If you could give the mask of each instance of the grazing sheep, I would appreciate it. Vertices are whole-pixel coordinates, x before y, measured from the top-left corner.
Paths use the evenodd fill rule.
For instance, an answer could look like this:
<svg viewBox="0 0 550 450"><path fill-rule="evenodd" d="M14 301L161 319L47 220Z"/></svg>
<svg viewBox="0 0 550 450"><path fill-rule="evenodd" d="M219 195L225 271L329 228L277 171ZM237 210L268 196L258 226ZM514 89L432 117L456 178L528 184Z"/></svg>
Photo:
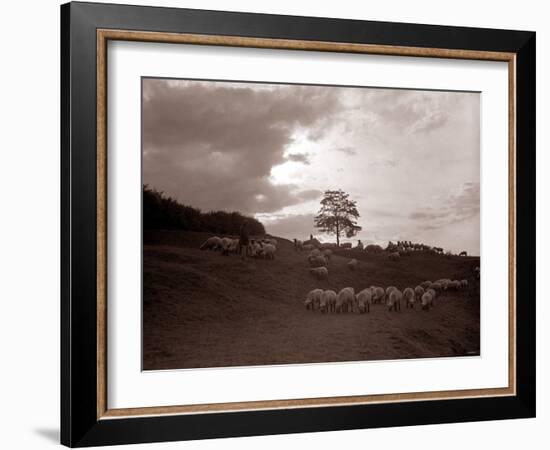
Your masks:
<svg viewBox="0 0 550 450"><path fill-rule="evenodd" d="M386 302L388 298L391 291L393 290L397 290L398 289L394 286L388 286L385 291L385 294Z"/></svg>
<svg viewBox="0 0 550 450"><path fill-rule="evenodd" d="M450 282L447 287L448 290L458 290L461 286L460 282L456 280L454 280Z"/></svg>
<svg viewBox="0 0 550 450"><path fill-rule="evenodd" d="M443 285L437 282L430 284L429 289L430 289L434 290L437 294L438 293L442 290L443 290Z"/></svg>
<svg viewBox="0 0 550 450"><path fill-rule="evenodd" d="M389 292L388 300L387 304L388 308L388 311L391 311L392 309L396 312L401 310L401 302L403 295L399 290L395 288Z"/></svg>
<svg viewBox="0 0 550 450"><path fill-rule="evenodd" d="M373 303L381 303L383 300L385 296L385 292L383 288L379 287L371 286L371 288L373 295Z"/></svg>
<svg viewBox="0 0 550 450"><path fill-rule="evenodd" d="M398 261L400 258L400 253L398 252L393 252L388 255L388 259L392 261Z"/></svg>
<svg viewBox="0 0 550 450"><path fill-rule="evenodd" d="M431 293L427 292L425 293L424 293L421 299L421 305L423 310L429 310L430 307L433 306L433 297Z"/></svg>
<svg viewBox="0 0 550 450"><path fill-rule="evenodd" d="M467 256L467 252L465 251L461 251L463 252L460 252L458 256Z"/></svg>
<svg viewBox="0 0 550 450"><path fill-rule="evenodd" d="M424 289L428 289L431 286L432 282L427 280L428 281L425 281L421 283L420 282L420 286Z"/></svg>
<svg viewBox="0 0 550 450"><path fill-rule="evenodd" d="M359 313L370 312L370 306L372 303L372 291L369 287L359 292L356 296L356 302L357 308Z"/></svg>
<svg viewBox="0 0 550 450"><path fill-rule="evenodd" d="M307 258L310 265L310 267L319 267L323 266L326 267L327 265L327 261L325 257L323 256L311 256Z"/></svg>
<svg viewBox="0 0 550 450"><path fill-rule="evenodd" d="M261 249L261 253L264 257L264 258L273 260L275 257L276 250L276 246L272 244L265 244Z"/></svg>
<svg viewBox="0 0 550 450"><path fill-rule="evenodd" d="M325 303L326 303L328 308L328 312L336 312L336 308L337 296L336 292L332 290L325 290L322 295L322 300L324 299Z"/></svg>
<svg viewBox="0 0 550 450"><path fill-rule="evenodd" d="M357 268L358 262L356 259L352 259L347 263L347 267L351 270L353 271L354 270Z"/></svg>
<svg viewBox="0 0 550 450"><path fill-rule="evenodd" d="M322 255L327 259L325 260L330 261L330 259L333 253L332 250L328 249L324 249L322 252Z"/></svg>
<svg viewBox="0 0 550 450"><path fill-rule="evenodd" d="M461 281L460 279L461 287L464 288L468 286L468 280L466 279L462 279Z"/></svg>
<svg viewBox="0 0 550 450"><path fill-rule="evenodd" d="M223 237L220 241L220 247L222 255L228 255L229 251L229 248L232 242L232 239L227 237Z"/></svg>
<svg viewBox="0 0 550 450"><path fill-rule="evenodd" d="M449 279L440 279L435 282L435 283L439 284L443 290L447 290L448 287L451 282L451 280Z"/></svg>
<svg viewBox="0 0 550 450"><path fill-rule="evenodd" d="M307 294L306 299L304 302L305 306L306 304L306 309L312 309L312 310L319 307L322 294L323 294L323 290L321 289L314 289ZM307 306L311 306L310 308Z"/></svg>
<svg viewBox="0 0 550 450"><path fill-rule="evenodd" d="M324 297L324 295L321 295L319 306L321 313L325 313L328 312L328 303L326 297ZM324 292L322 293L324 294Z"/></svg>
<svg viewBox="0 0 550 450"><path fill-rule="evenodd" d="M218 248L222 248L222 240L218 237L216 236L208 238L200 247L200 250L217 250Z"/></svg>
<svg viewBox="0 0 550 450"><path fill-rule="evenodd" d="M237 253L238 251L238 249L239 239L232 239L228 249L229 254L230 253Z"/></svg>
<svg viewBox="0 0 550 450"><path fill-rule="evenodd" d="M379 253L383 252L383 248L380 245L370 244L365 247L365 251L369 253Z"/></svg>
<svg viewBox="0 0 550 450"><path fill-rule="evenodd" d="M438 294L436 293L438 292L431 288L426 291L428 293L432 296L432 300L435 300Z"/></svg>
<svg viewBox="0 0 550 450"><path fill-rule="evenodd" d="M315 248L316 249L311 250L310 255L309 253L309 257L312 257L321 256L321 252L320 250Z"/></svg>
<svg viewBox="0 0 550 450"><path fill-rule="evenodd" d="M336 306L336 312L344 312L353 311L353 305L355 301L355 290L351 287L347 287L340 290L337 297Z"/></svg>
<svg viewBox="0 0 550 450"><path fill-rule="evenodd" d="M258 257L261 255L262 251L262 246L259 242L255 241L251 241L249 244L248 248L248 252L251 257Z"/></svg>
<svg viewBox="0 0 550 450"><path fill-rule="evenodd" d="M310 273L320 280L328 280L328 271L326 267L317 267L315 268L310 268Z"/></svg>
<svg viewBox="0 0 550 450"><path fill-rule="evenodd" d="M421 298L425 291L425 289L420 285L418 286L416 286L414 290L415 292L416 300L419 301L420 301Z"/></svg>
<svg viewBox="0 0 550 450"><path fill-rule="evenodd" d="M415 296L415 292L412 288L408 287L404 289L403 294L403 299L405 303L407 308L414 308Z"/></svg>

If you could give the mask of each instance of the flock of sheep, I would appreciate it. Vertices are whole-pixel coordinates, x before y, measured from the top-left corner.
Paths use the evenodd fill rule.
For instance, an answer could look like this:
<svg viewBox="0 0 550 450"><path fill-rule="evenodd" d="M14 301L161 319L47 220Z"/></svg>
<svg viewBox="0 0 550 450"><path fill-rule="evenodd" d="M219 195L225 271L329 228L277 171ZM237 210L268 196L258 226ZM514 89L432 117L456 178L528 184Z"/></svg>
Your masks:
<svg viewBox="0 0 550 450"><path fill-rule="evenodd" d="M394 286L389 286L385 289L377 286L371 286L356 293L353 287L345 287L337 293L333 290L314 289L308 293L304 302L306 309L313 310L317 309L324 313L341 313L348 312L369 313L372 304L385 304L389 311L400 311L402 301L407 308L415 309L415 304L420 304L423 310L428 310L434 306L436 298L444 291L459 290L468 286L468 280L441 279L434 282L430 281L424 281L414 288L408 287L401 291ZM320 280L328 280L328 264L333 254L332 246L324 244L318 245L294 240L295 251L309 250L308 259L310 273ZM372 252L389 252L388 258L393 260L398 259L403 251L411 251L431 249L437 253L444 251L438 248L428 247L423 244L415 244L405 241L399 241L397 246L390 242L387 249L374 245L367 245L365 250ZM274 238L251 239L246 251L248 256L274 259L277 248L277 242ZM224 255L240 252L239 239L213 236L209 238L200 246L201 250L219 251ZM347 262L348 269L355 270L359 262L354 258ZM475 267L475 277L479 280L479 267Z"/></svg>
<svg viewBox="0 0 550 450"><path fill-rule="evenodd" d="M415 243L411 241L397 241L397 243L390 241L385 248L376 244L369 244L365 246L359 239L357 246L354 248L350 242L342 243L339 248L344 249L350 249L364 251L368 253L380 254L385 253L390 260L397 261L403 256L408 256L416 252L425 252L435 254L444 255L451 258L452 254L450 251L444 253L444 249L440 247L431 246L421 243ZM294 238L294 247L296 251L310 251L316 249L330 249L337 246L335 244L319 243L315 238L305 242ZM467 256L467 251L462 251L457 256Z"/></svg>
<svg viewBox="0 0 550 450"><path fill-rule="evenodd" d="M342 313L346 312L369 313L372 304L385 304L389 311L400 311L402 300L407 308L414 309L416 302L420 304L422 309L427 311L435 305L435 299L444 291L457 290L468 287L468 279L459 280L441 279L434 282L426 280L414 288L408 287L401 291L394 286L389 286L385 289L381 287L371 286L362 290L356 294L353 287L345 287L337 293L333 290L314 289L308 293L304 302L306 309L311 310L317 309L324 313Z"/></svg>
<svg viewBox="0 0 550 450"><path fill-rule="evenodd" d="M246 250L248 256L257 258L274 259L277 249L277 241L272 238L265 238L261 239L251 239ZM222 255L238 254L240 251L238 238L220 237L215 236L209 238L200 246L200 250L205 250L220 251Z"/></svg>

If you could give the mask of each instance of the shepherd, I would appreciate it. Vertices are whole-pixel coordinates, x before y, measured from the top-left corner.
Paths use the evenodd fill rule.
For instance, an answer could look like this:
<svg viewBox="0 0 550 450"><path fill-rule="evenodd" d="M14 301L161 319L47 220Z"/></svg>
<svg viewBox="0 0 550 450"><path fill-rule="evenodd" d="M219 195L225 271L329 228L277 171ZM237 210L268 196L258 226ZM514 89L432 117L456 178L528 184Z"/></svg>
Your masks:
<svg viewBox="0 0 550 450"><path fill-rule="evenodd" d="M246 259L248 246L249 244L249 228L248 221L244 220L240 228L239 237L239 250L241 257L242 260Z"/></svg>

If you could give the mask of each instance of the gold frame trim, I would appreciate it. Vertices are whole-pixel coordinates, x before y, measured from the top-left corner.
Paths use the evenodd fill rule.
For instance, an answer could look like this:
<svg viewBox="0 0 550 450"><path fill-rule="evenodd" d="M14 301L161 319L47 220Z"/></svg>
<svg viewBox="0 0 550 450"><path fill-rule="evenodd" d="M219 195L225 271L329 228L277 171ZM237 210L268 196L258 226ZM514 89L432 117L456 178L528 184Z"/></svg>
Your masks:
<svg viewBox="0 0 550 450"><path fill-rule="evenodd" d="M512 53L436 48L430 48L276 39L213 35L169 33L107 29L97 29L97 234L97 419L113 419L125 417L228 412L251 410L280 409L398 402L407 401L438 400L483 397L512 396L516 394L516 213L516 168L515 164L516 96L516 54ZM108 409L107 402L107 228L107 45L108 40L114 40L260 48L374 54L400 56L484 60L508 62L509 86L509 240L509 358L508 387L498 388L373 395L275 400L152 407Z"/></svg>

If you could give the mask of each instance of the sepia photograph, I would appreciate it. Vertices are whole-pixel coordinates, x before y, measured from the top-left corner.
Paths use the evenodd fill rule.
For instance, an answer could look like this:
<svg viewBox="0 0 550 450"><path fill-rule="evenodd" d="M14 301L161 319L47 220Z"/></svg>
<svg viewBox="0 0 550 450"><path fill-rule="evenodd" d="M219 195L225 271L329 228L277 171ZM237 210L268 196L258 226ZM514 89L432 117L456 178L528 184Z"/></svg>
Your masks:
<svg viewBox="0 0 550 450"><path fill-rule="evenodd" d="M142 175L142 367L145 371L223 367L324 363L480 356L480 92L401 89L397 87L344 86L143 77L141 83Z"/></svg>

